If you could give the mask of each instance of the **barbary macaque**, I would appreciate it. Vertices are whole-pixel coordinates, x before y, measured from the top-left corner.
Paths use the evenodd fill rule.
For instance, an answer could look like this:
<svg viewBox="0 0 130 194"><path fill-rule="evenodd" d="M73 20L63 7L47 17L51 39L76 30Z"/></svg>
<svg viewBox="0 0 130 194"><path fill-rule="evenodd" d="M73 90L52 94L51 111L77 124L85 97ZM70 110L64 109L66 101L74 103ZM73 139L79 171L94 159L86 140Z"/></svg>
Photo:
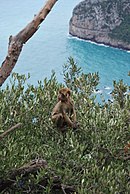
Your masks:
<svg viewBox="0 0 130 194"><path fill-rule="evenodd" d="M77 127L76 116L76 114L73 101L70 96L71 94L71 92L69 88L63 88L59 90L58 97L58 101L54 108L53 107L52 116L51 114L53 123L55 123L56 126L62 130L63 128L63 131L65 127L70 127L74 129L78 128Z"/></svg>

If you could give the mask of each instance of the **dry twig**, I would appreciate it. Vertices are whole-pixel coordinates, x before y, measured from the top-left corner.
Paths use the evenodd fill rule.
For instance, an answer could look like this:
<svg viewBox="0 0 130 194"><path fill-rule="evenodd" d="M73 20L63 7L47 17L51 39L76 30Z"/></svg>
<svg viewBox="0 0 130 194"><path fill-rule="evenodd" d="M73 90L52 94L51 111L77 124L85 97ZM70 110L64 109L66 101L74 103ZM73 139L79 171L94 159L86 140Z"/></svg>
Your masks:
<svg viewBox="0 0 130 194"><path fill-rule="evenodd" d="M19 123L15 125L7 130L1 134L0 135L0 139L1 139L8 135L9 133L17 128L19 128L22 124L23 123Z"/></svg>

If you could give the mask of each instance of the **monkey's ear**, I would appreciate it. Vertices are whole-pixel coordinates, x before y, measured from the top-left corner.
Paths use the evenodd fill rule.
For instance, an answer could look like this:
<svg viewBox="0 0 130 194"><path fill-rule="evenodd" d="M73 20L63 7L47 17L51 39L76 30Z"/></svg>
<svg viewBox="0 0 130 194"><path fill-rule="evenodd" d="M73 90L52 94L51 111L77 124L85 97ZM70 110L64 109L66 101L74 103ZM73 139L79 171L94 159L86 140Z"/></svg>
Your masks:
<svg viewBox="0 0 130 194"><path fill-rule="evenodd" d="M62 89L61 88L58 92L58 93L62 93Z"/></svg>

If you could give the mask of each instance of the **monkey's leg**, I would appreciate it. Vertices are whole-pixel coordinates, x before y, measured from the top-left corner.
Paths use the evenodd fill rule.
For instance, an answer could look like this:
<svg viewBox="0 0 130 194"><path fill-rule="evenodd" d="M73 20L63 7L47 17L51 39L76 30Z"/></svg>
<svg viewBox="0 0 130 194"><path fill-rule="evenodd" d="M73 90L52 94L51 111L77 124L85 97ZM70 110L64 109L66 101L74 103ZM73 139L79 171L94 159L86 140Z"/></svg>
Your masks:
<svg viewBox="0 0 130 194"><path fill-rule="evenodd" d="M73 123L69 117L68 117L66 113L63 113L64 120L65 124L66 122L68 126L73 127Z"/></svg>
<svg viewBox="0 0 130 194"><path fill-rule="evenodd" d="M74 121L73 121L68 117L66 113L63 113L64 119L64 120L68 125L69 126L73 128L73 129L77 129L79 126L79 125L76 121L76 116Z"/></svg>
<svg viewBox="0 0 130 194"><path fill-rule="evenodd" d="M62 113L57 113L59 114L55 114L52 116L52 120L56 125L58 127L63 127L64 121L64 119Z"/></svg>

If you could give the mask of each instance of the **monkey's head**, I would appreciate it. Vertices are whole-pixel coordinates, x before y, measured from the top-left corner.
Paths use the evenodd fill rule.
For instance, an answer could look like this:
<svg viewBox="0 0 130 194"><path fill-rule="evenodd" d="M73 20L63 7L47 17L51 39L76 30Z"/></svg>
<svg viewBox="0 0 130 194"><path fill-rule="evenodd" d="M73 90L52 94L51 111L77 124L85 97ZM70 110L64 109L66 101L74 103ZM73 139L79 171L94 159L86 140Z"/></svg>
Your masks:
<svg viewBox="0 0 130 194"><path fill-rule="evenodd" d="M58 101L65 102L67 102L70 98L70 96L71 92L69 88L62 88L59 90L58 97Z"/></svg>

